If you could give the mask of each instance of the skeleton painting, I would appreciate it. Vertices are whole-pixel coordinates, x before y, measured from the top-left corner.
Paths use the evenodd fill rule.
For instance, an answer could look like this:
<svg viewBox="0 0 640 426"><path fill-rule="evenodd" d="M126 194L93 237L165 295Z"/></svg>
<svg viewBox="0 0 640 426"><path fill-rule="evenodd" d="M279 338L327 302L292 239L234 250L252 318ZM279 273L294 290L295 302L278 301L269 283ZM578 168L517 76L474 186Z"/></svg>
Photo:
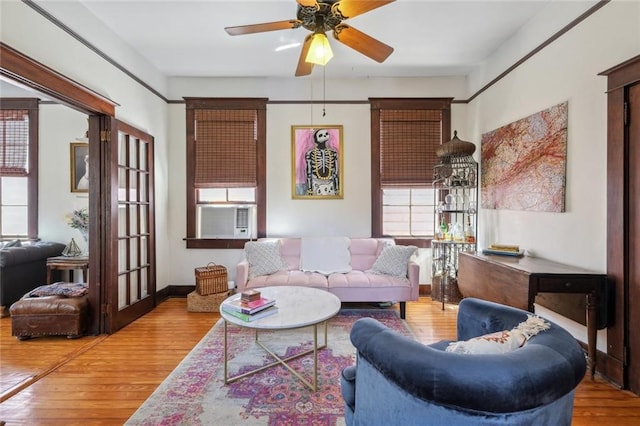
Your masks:
<svg viewBox="0 0 640 426"><path fill-rule="evenodd" d="M320 127L304 126L292 126L292 150L293 198L343 198L342 185L342 126L324 126Z"/></svg>

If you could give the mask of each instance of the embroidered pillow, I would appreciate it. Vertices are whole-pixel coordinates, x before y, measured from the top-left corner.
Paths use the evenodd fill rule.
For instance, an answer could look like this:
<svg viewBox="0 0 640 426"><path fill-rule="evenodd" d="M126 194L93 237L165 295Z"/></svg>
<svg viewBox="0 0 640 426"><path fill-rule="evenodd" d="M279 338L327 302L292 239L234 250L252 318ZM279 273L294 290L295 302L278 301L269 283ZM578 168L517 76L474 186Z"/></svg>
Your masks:
<svg viewBox="0 0 640 426"><path fill-rule="evenodd" d="M247 242L245 245L245 252L246 258L249 264L249 268L248 275L249 279L262 275L268 275L278 271L287 269L287 265L281 255L280 245L280 241L261 241L259 242Z"/></svg>
<svg viewBox="0 0 640 426"><path fill-rule="evenodd" d="M367 271L377 274L386 275L402 278L406 278L407 274L407 267L410 257L415 254L417 247L413 246L393 245L386 245L376 260L371 269Z"/></svg>
<svg viewBox="0 0 640 426"><path fill-rule="evenodd" d="M534 315L528 315L528 319L511 330L505 330L492 333L470 339L466 341L451 342L445 350L451 352L465 354L504 354L515 350L523 346L529 338L537 334L541 331L548 330L551 325L539 317Z"/></svg>
<svg viewBox="0 0 640 426"><path fill-rule="evenodd" d="M78 297L88 294L88 289L85 283L74 283L58 282L53 284L40 286L28 293L25 297L40 297L51 296L74 297Z"/></svg>
<svg viewBox="0 0 640 426"><path fill-rule="evenodd" d="M522 333L506 330L501 331L481 336L465 341L454 342L450 343L446 350L448 352L467 354L503 354L522 347L526 341L525 337Z"/></svg>

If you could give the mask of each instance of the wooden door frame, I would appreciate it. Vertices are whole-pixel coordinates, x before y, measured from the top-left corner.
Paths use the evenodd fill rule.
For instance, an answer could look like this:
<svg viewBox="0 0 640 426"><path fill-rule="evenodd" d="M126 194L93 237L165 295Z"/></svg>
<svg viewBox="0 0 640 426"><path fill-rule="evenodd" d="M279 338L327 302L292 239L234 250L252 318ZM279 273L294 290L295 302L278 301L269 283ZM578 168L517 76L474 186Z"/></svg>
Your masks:
<svg viewBox="0 0 640 426"><path fill-rule="evenodd" d="M629 113L626 103L628 86L640 82L640 54L599 74L607 77L607 100L608 104L607 133L607 273L610 284L613 303L613 317L610 325L607 329L607 355L602 373L614 382L625 388L628 386L626 374L628 351L627 333L629 325L628 320L628 309L638 309L638 306L629 306L628 294L630 253L628 249L629 229L628 215L630 202L629 183L629 143L625 116Z"/></svg>
<svg viewBox="0 0 640 426"><path fill-rule="evenodd" d="M95 150L99 150L100 131L92 117L114 117L116 103L73 80L33 59L4 43L0 41L0 75L24 87L46 95L67 106L90 116L89 141L90 151L89 164L90 170L100 170L100 159ZM89 303L92 308L88 332L93 335L101 333L102 321L101 308L102 302L101 289L103 280L107 278L103 276L100 253L105 236L101 233L98 221L100 201L100 191L89 189L89 202L91 219L90 224L90 248L89 281L95 284L89 287ZM90 178L93 185L100 177L100 173L92 173Z"/></svg>

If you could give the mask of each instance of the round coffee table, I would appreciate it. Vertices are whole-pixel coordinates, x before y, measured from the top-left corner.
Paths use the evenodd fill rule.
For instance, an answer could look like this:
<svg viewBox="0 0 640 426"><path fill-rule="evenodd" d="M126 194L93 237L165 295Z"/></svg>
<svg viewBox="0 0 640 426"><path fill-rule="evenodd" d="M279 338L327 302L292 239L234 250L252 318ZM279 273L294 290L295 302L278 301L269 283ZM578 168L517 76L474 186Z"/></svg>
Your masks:
<svg viewBox="0 0 640 426"><path fill-rule="evenodd" d="M312 390L316 392L318 381L317 377L318 351L327 347L327 326L326 321L336 315L340 309L341 305L339 298L325 290L294 286L276 286L259 288L262 297L275 299L278 312L274 314L254 321L248 322L238 318L224 311L221 306L219 310L224 322L224 375L225 383L229 383L276 365L281 365L286 368ZM228 356L227 327L229 323L242 327L255 330L256 336L255 341L277 361L272 363L230 378L227 371ZM260 341L258 334L260 330L289 330L313 326L314 343L313 348L303 352L287 358L281 358ZM314 367L313 382L309 382L289 365L288 361L311 353L314 353ZM318 346L318 327L320 323L324 324L324 341L322 345ZM235 294L224 301L241 298L241 294Z"/></svg>

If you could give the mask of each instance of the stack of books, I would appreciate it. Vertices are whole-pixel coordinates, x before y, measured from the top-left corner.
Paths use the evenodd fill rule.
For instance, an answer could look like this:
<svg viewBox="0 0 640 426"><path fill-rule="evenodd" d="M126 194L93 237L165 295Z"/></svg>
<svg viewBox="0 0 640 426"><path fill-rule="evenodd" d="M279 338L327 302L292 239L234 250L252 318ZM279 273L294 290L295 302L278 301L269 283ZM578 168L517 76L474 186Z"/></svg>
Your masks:
<svg viewBox="0 0 640 426"><path fill-rule="evenodd" d="M489 247L483 250L483 254L494 254L501 255L514 256L519 257L523 255L524 251L520 249L521 248L517 245L493 244L492 243Z"/></svg>
<svg viewBox="0 0 640 426"><path fill-rule="evenodd" d="M276 301L273 299L262 297L259 291L253 290L248 290L248 291L241 293L241 297L230 300L224 301L221 306L222 310L226 313L245 321L249 322L257 320L277 313L278 307L274 305Z"/></svg>

